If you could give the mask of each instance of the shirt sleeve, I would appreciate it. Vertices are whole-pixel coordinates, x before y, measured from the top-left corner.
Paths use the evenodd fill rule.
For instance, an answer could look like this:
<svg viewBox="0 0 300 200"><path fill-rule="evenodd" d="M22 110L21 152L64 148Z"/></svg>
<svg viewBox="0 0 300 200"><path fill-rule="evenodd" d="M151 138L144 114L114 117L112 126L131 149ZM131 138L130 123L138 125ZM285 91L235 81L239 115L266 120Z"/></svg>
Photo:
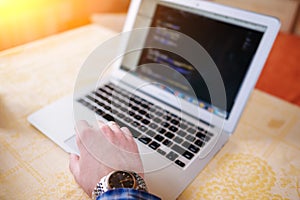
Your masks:
<svg viewBox="0 0 300 200"><path fill-rule="evenodd" d="M128 188L117 188L119 189L110 190L97 197L97 200L161 200L160 198L156 197L156 196L146 192Z"/></svg>

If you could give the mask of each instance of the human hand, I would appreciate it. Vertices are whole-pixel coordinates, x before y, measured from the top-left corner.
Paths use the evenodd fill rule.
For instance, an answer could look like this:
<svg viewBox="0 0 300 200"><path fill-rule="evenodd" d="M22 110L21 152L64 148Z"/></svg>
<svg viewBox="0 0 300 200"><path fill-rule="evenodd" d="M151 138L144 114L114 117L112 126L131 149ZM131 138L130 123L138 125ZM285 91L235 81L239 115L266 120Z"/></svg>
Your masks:
<svg viewBox="0 0 300 200"><path fill-rule="evenodd" d="M137 146L129 129L125 127L120 128L115 122L110 122L106 124L99 122L99 128L92 128L86 121L79 121L76 126L76 142L80 152L80 156L73 154L70 155L70 162L69 167L76 181L90 197L94 188L101 178L107 175L112 171L117 170L123 170L134 171L143 177L143 167Z"/></svg>

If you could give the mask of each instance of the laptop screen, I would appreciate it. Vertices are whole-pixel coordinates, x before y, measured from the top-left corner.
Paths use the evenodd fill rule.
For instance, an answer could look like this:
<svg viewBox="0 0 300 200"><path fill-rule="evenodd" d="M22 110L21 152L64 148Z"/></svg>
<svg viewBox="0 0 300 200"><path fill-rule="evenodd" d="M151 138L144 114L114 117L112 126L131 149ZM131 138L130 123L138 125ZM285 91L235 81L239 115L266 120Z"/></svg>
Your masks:
<svg viewBox="0 0 300 200"><path fill-rule="evenodd" d="M198 11L189 10L163 4L157 4L149 22L151 27L159 27L171 29L185 34L197 41L208 53L216 65L220 73L224 83L226 96L226 108L218 104L212 105L208 88L204 80L196 69L190 63L180 56L170 52L159 49L144 48L139 54L136 65L134 69L130 66L122 65L123 69L128 70L135 75L143 79L152 81L158 83L157 86L162 88L185 100L222 117L228 118L233 106L241 85L264 33L265 27L252 24L247 25L249 26L242 25L237 21L197 10ZM146 63L158 63L166 65L173 69L174 73L162 74L160 68L148 68ZM156 35L148 35L146 42L158 42L167 44L170 38L161 38L157 41ZM179 72L189 83L192 87L186 87L186 82L175 79ZM176 39L171 41L176 43Z"/></svg>

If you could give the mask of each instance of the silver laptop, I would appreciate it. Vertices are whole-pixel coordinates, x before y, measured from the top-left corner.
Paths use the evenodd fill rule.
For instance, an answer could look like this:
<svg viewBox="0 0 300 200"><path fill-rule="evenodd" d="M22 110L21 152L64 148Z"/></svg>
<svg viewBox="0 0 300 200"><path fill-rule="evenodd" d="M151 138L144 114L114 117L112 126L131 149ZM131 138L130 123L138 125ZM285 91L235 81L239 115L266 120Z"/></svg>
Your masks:
<svg viewBox="0 0 300 200"><path fill-rule="evenodd" d="M74 121L82 119L88 121L93 124L96 120L115 121L131 130L138 144L145 170L145 178L151 193L166 199L176 199L228 140L233 133L251 92L254 87L278 32L280 25L279 21L271 17L257 14L204 1L156 0L134 0L131 4L123 33L102 45L91 54L80 72L73 96L68 96L34 113L28 117L29 122L66 151L78 153L75 142ZM96 74L96 78L89 87L83 84L88 77ZM113 59L113 70L102 79L103 72L110 68ZM111 47L115 53L111 58L107 54ZM108 63L101 63L106 59Z"/></svg>

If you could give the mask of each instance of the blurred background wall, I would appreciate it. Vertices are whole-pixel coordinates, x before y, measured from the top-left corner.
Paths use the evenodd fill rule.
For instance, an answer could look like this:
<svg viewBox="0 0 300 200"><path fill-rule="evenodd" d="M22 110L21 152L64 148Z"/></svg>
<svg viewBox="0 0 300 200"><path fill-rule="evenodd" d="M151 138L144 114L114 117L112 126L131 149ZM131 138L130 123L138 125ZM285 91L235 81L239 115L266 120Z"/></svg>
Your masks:
<svg viewBox="0 0 300 200"><path fill-rule="evenodd" d="M95 13L99 14L108 13L124 13L127 11L130 0L0 0L0 51L9 48L19 45L53 34L67 30L90 23L92 20L101 21L103 24L106 19L107 24L116 25L111 22L111 18L95 17ZM257 12L263 13L275 16L281 19L282 23L281 31L300 35L300 23L299 6L300 0L211 0L219 3L242 8ZM185 1L189 0L181 0Z"/></svg>
<svg viewBox="0 0 300 200"><path fill-rule="evenodd" d="M300 35L300 23L299 6L300 0L212 0L212 1L223 4L248 10L273 16L279 18L282 23L281 27L281 31L287 33L292 33Z"/></svg>
<svg viewBox="0 0 300 200"><path fill-rule="evenodd" d="M127 11L130 0L0 0L0 50L3 50L12 47L53 34L90 23L90 16L94 13L123 13Z"/></svg>

